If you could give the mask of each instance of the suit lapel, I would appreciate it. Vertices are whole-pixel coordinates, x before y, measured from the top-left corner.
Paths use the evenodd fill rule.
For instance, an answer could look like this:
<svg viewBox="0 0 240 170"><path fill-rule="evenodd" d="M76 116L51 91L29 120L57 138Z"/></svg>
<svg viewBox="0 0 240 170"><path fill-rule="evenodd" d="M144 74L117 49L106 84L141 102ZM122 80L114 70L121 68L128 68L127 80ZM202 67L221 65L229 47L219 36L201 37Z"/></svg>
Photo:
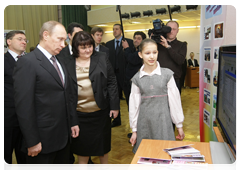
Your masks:
<svg viewBox="0 0 240 170"><path fill-rule="evenodd" d="M7 59L7 60L9 64L12 69L14 68L16 62L12 56L9 52L6 53Z"/></svg>
<svg viewBox="0 0 240 170"><path fill-rule="evenodd" d="M97 57L97 52L91 56L91 60L90 64L89 75L91 74L96 67L98 63L99 59L98 55Z"/></svg>
<svg viewBox="0 0 240 170"><path fill-rule="evenodd" d="M73 80L76 84L77 83L76 72L76 61L74 57L72 56L70 56L70 57L66 59L66 65L68 72L70 76Z"/></svg>
<svg viewBox="0 0 240 170"><path fill-rule="evenodd" d="M67 81L68 77L67 73L68 75L68 73L65 66L61 60L56 56L57 59L61 66L64 73L65 82L64 83L64 88L66 88L68 84L67 85L68 79Z"/></svg>
<svg viewBox="0 0 240 170"><path fill-rule="evenodd" d="M54 79L62 86L63 86L60 78L55 68L54 67L43 53L37 48L34 51L34 52L36 55L37 60L39 60L41 66L51 74Z"/></svg>

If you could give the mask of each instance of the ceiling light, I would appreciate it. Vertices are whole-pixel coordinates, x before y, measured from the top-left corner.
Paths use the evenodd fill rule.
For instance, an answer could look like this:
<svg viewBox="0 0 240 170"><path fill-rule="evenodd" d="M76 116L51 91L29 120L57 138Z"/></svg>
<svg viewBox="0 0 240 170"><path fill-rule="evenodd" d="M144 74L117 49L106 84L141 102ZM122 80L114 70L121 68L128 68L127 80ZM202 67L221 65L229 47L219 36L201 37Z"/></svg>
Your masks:
<svg viewBox="0 0 240 170"><path fill-rule="evenodd" d="M176 12L174 11L180 12L181 6L179 5L174 5L174 7L171 7L171 13Z"/></svg>
<svg viewBox="0 0 240 170"><path fill-rule="evenodd" d="M156 9L156 14L166 14L166 9L164 8L160 8L162 9Z"/></svg>
<svg viewBox="0 0 240 170"><path fill-rule="evenodd" d="M125 18L129 19L130 15L129 17L129 13L124 13L126 14L121 14L122 19L123 18Z"/></svg>
<svg viewBox="0 0 240 170"><path fill-rule="evenodd" d="M134 24L138 24L142 22L140 22L131 22Z"/></svg>
<svg viewBox="0 0 240 170"><path fill-rule="evenodd" d="M198 5L186 5L186 9L188 10L192 9L197 10Z"/></svg>
<svg viewBox="0 0 240 170"><path fill-rule="evenodd" d="M166 20L161 20L167 22L171 20L169 19L164 19ZM172 19L172 21L177 21L177 19Z"/></svg>
<svg viewBox="0 0 240 170"><path fill-rule="evenodd" d="M179 27L179 29L190 28L199 28L201 26L188 26L184 27Z"/></svg>
<svg viewBox="0 0 240 170"><path fill-rule="evenodd" d="M143 11L143 16L152 16L153 15L153 11L151 10L147 10L149 11Z"/></svg>
<svg viewBox="0 0 240 170"><path fill-rule="evenodd" d="M132 13L131 11L131 17L141 17L141 13L137 11L137 12Z"/></svg>
<svg viewBox="0 0 240 170"><path fill-rule="evenodd" d="M101 25L96 25L100 27L103 26L108 26L105 24L99 24Z"/></svg>

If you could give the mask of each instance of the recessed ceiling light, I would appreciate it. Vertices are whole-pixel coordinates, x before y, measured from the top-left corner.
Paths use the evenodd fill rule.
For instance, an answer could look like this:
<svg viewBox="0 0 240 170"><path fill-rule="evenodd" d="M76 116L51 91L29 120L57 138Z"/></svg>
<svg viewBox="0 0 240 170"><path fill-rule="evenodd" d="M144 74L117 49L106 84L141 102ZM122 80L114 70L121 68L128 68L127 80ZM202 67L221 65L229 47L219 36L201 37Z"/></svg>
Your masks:
<svg viewBox="0 0 240 170"><path fill-rule="evenodd" d="M99 24L101 25L96 25L100 27L103 26L108 26L104 24Z"/></svg>
<svg viewBox="0 0 240 170"><path fill-rule="evenodd" d="M167 22L171 20L169 19L164 19L166 20L161 20ZM177 19L172 19L173 21L177 21Z"/></svg>
<svg viewBox="0 0 240 170"><path fill-rule="evenodd" d="M142 22L133 22L131 23L136 24L140 23Z"/></svg>

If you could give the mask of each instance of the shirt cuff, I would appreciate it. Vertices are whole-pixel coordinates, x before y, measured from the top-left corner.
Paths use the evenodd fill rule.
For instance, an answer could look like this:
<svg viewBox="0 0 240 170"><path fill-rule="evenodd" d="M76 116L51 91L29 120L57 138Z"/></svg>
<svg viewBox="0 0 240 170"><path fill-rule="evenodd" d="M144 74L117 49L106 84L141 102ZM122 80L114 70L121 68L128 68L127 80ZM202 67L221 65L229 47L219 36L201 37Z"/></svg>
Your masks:
<svg viewBox="0 0 240 170"><path fill-rule="evenodd" d="M137 128L133 128L132 131L133 132L137 132Z"/></svg>
<svg viewBox="0 0 240 170"><path fill-rule="evenodd" d="M183 126L183 124L181 123L177 124L176 125L177 128L182 128Z"/></svg>

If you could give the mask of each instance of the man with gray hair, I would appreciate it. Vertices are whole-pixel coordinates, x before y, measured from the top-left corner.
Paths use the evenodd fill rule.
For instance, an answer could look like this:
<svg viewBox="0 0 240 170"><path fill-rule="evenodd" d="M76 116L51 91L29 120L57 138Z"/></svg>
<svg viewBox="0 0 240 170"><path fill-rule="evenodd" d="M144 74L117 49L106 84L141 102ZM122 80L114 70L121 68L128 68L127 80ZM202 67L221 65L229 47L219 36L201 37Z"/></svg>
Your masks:
<svg viewBox="0 0 240 170"><path fill-rule="evenodd" d="M27 155L27 164L60 164L69 162L70 145L71 137L76 138L79 134L78 119L76 113L71 107L69 92L70 83L68 74L63 64L55 56L65 47L64 43L66 39L66 32L64 26L58 22L54 21L48 21L43 24L39 34L40 42L33 52L30 53L19 59L15 67L13 75L15 95L14 96L17 114L21 130L22 130L24 141L23 148Z"/></svg>

